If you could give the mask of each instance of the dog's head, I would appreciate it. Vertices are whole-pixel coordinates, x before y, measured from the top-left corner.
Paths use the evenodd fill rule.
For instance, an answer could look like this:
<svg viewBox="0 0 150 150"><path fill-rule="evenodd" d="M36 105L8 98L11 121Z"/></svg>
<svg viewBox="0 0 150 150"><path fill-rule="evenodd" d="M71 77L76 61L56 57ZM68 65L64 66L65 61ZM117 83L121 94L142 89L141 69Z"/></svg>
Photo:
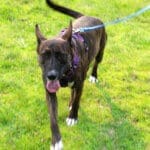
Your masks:
<svg viewBox="0 0 150 150"><path fill-rule="evenodd" d="M72 23L70 23L70 25L63 35L52 39L46 39L42 34L37 24L36 27L36 31L35 29L37 40L37 51L39 59L39 63L42 69L44 83L46 88L50 93L54 93L58 90L61 85L60 86L60 81L68 70L72 67L72 49L71 45L72 29Z"/></svg>

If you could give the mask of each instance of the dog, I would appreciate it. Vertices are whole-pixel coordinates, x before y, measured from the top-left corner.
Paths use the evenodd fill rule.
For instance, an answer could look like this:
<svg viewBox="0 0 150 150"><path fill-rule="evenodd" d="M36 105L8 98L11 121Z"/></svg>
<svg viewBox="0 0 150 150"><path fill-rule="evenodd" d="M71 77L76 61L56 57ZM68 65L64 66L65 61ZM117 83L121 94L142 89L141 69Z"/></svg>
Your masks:
<svg viewBox="0 0 150 150"><path fill-rule="evenodd" d="M97 72L98 64L102 61L104 50L106 43L107 39L107 35L104 27L100 29L93 30L89 32L73 32L82 27L86 27L95 26L104 23L99 19L83 15L83 14L65 7L56 4L50 0L46 0L47 5L51 8L57 11L75 18L75 22L70 21L69 27L63 29L60 34L55 37L51 39L45 38L41 32L38 25L36 25L35 30L36 35L37 39L37 51L39 62L42 72L42 76L45 89L46 93L46 98L49 112L50 116L50 124L52 135L52 141L51 150L63 150L63 145L60 132L57 121L57 98L56 94L60 87L65 87L69 86L71 89L71 98L69 103L69 107L70 111L68 116L66 122L68 126L74 126L77 122L79 105L83 87L87 72L89 68L89 64L94 60L95 60L91 75L89 80L93 83L97 82Z"/></svg>

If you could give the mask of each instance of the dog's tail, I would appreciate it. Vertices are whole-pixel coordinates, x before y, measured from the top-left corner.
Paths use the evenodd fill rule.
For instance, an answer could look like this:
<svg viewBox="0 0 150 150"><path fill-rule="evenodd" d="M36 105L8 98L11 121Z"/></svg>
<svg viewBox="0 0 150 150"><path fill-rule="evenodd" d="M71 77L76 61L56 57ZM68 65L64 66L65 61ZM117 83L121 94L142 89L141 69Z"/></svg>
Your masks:
<svg viewBox="0 0 150 150"><path fill-rule="evenodd" d="M65 7L58 5L54 3L50 0L46 0L47 5L53 9L60 12L70 16L74 18L78 18L82 16L84 15L78 12Z"/></svg>

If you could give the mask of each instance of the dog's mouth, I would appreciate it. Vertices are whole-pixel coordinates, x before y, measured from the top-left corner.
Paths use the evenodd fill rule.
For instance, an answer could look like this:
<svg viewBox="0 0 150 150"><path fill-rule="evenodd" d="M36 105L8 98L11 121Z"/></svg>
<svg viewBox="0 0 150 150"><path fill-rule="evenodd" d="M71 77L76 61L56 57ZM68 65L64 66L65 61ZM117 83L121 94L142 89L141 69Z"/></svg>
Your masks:
<svg viewBox="0 0 150 150"><path fill-rule="evenodd" d="M47 90L51 93L55 93L59 90L60 86L60 84L59 80L47 80L46 87Z"/></svg>

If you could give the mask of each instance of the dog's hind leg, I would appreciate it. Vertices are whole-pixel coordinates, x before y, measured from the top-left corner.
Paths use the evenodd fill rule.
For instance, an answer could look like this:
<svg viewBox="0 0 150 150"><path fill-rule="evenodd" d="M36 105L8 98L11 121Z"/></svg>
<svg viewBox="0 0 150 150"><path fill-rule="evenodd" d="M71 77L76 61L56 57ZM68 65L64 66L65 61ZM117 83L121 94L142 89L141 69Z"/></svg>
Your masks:
<svg viewBox="0 0 150 150"><path fill-rule="evenodd" d="M94 67L93 65L92 73L89 79L89 80L91 83L95 83L98 82L97 75L97 69L100 62L102 61L103 57L104 49L106 44L107 38L107 34L106 36L105 29L102 35L102 38L101 38L99 51L96 57L95 58Z"/></svg>

